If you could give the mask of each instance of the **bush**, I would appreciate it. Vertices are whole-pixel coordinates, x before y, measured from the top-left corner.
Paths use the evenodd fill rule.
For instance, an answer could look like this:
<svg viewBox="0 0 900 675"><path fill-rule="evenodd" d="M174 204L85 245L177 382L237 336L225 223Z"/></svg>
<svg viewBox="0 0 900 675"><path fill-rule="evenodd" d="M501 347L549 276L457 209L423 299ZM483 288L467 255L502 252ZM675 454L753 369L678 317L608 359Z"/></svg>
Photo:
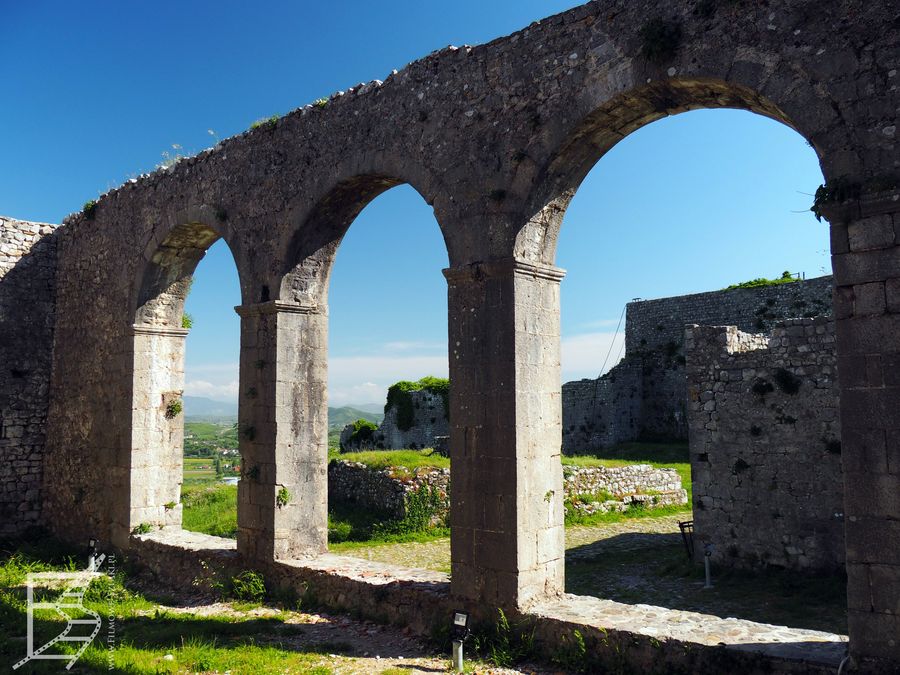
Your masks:
<svg viewBox="0 0 900 675"><path fill-rule="evenodd" d="M262 601L266 594L266 588L264 578L260 573L250 570L246 570L231 579L231 596L239 600L258 603Z"/></svg>
<svg viewBox="0 0 900 675"><path fill-rule="evenodd" d="M348 440L349 447L360 447L368 441L372 440L378 427L375 423L364 419L357 419L353 424L353 431Z"/></svg>

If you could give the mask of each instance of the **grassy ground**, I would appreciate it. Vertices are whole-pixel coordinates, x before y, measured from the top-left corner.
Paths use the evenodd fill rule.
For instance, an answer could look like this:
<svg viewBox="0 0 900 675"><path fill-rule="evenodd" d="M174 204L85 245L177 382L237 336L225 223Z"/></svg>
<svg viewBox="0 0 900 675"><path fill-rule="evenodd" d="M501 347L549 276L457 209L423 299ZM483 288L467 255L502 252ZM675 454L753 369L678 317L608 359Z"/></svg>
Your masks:
<svg viewBox="0 0 900 675"><path fill-rule="evenodd" d="M234 539L237 531L237 485L207 484L203 485L184 486L182 490L183 518L183 529Z"/></svg>
<svg viewBox="0 0 900 675"><path fill-rule="evenodd" d="M362 463L373 469L381 469L402 466L410 470L425 468L450 468L450 459L436 454L430 449L418 450L365 451L352 453L343 453L333 452L329 454L329 458Z"/></svg>
<svg viewBox="0 0 900 675"><path fill-rule="evenodd" d="M445 672L450 659L397 630L350 619L299 611L295 599L289 605L267 598L261 603L217 602L213 599L193 600L186 606L184 599L159 600L134 589L133 580L121 569L114 577L99 576L84 595L84 606L102 617L101 631L68 673L117 673L133 675L157 675L165 673L233 673L317 675L409 675L413 672ZM80 570L85 552L65 548L43 536L38 544L0 544L0 664L7 669L26 655L26 575L30 572ZM35 610L35 648L62 633L67 623L55 612ZM66 661L30 661L17 673L63 673ZM46 653L75 654L78 644L59 642ZM490 668L483 662L470 662L466 672L485 672ZM60 590L44 589L45 599L58 598ZM549 673L541 667L534 672Z"/></svg>

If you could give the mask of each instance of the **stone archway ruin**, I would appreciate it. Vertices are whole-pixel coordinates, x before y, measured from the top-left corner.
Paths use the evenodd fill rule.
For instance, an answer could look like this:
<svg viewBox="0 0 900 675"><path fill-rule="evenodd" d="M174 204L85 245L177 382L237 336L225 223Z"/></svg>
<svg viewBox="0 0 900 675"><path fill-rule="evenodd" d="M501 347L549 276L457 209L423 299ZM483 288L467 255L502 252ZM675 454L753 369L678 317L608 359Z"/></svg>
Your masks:
<svg viewBox="0 0 900 675"><path fill-rule="evenodd" d="M827 183L817 202L831 225L839 367L847 523L846 538L850 650L860 663L900 665L900 415L900 379L900 194L897 119L900 102L900 24L888 4L850 0L751 3L675 1L662 13L651 3L601 0L568 11L483 46L441 49L388 78L334 94L324 105L310 105L104 195L92 210L70 217L55 235L55 325L49 383L45 430L41 521L66 538L99 537L140 553L140 542L127 534L133 453L141 441L130 432L135 338L158 340L136 325L135 313L157 278L144 276L148 260L177 228L195 222L229 241L241 279L241 454L259 471L240 488L239 554L253 564L296 567L295 559L324 551L327 273L342 232L366 202L395 183L408 182L433 206L449 252L449 346L452 386L450 446L454 472L451 596L487 611L497 606L528 612L543 607L562 593L563 538L560 467L559 283L564 273L552 266L556 235L565 206L591 164L624 135L658 117L698 107L740 107L779 119L797 129L817 151ZM670 22L679 38L662 40L646 27L653 21ZM286 484L298 501L277 509L274 490ZM18 385L3 375L3 395Z"/></svg>

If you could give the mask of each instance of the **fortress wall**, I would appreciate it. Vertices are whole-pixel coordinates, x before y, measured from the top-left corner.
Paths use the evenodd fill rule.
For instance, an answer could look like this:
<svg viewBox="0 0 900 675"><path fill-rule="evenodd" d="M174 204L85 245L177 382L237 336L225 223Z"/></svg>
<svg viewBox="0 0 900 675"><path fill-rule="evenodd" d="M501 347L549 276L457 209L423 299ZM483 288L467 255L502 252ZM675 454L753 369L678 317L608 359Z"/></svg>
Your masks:
<svg viewBox="0 0 900 675"><path fill-rule="evenodd" d="M800 569L835 569L844 564L844 497L838 405L839 395L835 348L835 324L829 317L794 319L779 324L767 335L743 333L734 326L688 328L686 346L696 559L702 560L705 544L711 544L713 561L735 567L777 566Z"/></svg>
<svg viewBox="0 0 900 675"><path fill-rule="evenodd" d="M55 311L56 268L56 247L55 226L0 217L0 537L16 535L41 522L43 464Z"/></svg>

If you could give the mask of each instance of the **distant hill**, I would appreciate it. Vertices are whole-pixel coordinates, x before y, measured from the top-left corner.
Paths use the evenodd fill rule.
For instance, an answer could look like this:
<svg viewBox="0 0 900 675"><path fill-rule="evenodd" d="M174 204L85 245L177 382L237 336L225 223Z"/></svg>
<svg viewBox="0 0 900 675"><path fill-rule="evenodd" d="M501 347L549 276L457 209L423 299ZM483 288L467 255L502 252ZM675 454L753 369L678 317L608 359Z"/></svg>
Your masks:
<svg viewBox="0 0 900 675"><path fill-rule="evenodd" d="M232 403L213 400L205 397L189 396L182 396L185 417L190 418L202 418L206 419L211 418L232 418L236 419L238 414L238 407L236 403Z"/></svg>
<svg viewBox="0 0 900 675"><path fill-rule="evenodd" d="M364 419L379 424L382 420L384 416L383 412L375 412L354 407L348 406L336 408L329 407L329 429L342 429L345 425L353 422L359 419Z"/></svg>
<svg viewBox="0 0 900 675"><path fill-rule="evenodd" d="M189 396L183 396L185 418L195 421L211 421L215 422L230 421L237 421L238 407L236 403L232 403L213 400L205 397ZM371 410L376 407L373 403L359 407L348 406L338 407L329 407L329 429L341 429L347 424L360 419L365 419L379 424L384 417L383 412Z"/></svg>
<svg viewBox="0 0 900 675"><path fill-rule="evenodd" d="M367 403L365 404L354 404L351 406L347 406L363 411L370 413L374 413L383 417L384 403Z"/></svg>

